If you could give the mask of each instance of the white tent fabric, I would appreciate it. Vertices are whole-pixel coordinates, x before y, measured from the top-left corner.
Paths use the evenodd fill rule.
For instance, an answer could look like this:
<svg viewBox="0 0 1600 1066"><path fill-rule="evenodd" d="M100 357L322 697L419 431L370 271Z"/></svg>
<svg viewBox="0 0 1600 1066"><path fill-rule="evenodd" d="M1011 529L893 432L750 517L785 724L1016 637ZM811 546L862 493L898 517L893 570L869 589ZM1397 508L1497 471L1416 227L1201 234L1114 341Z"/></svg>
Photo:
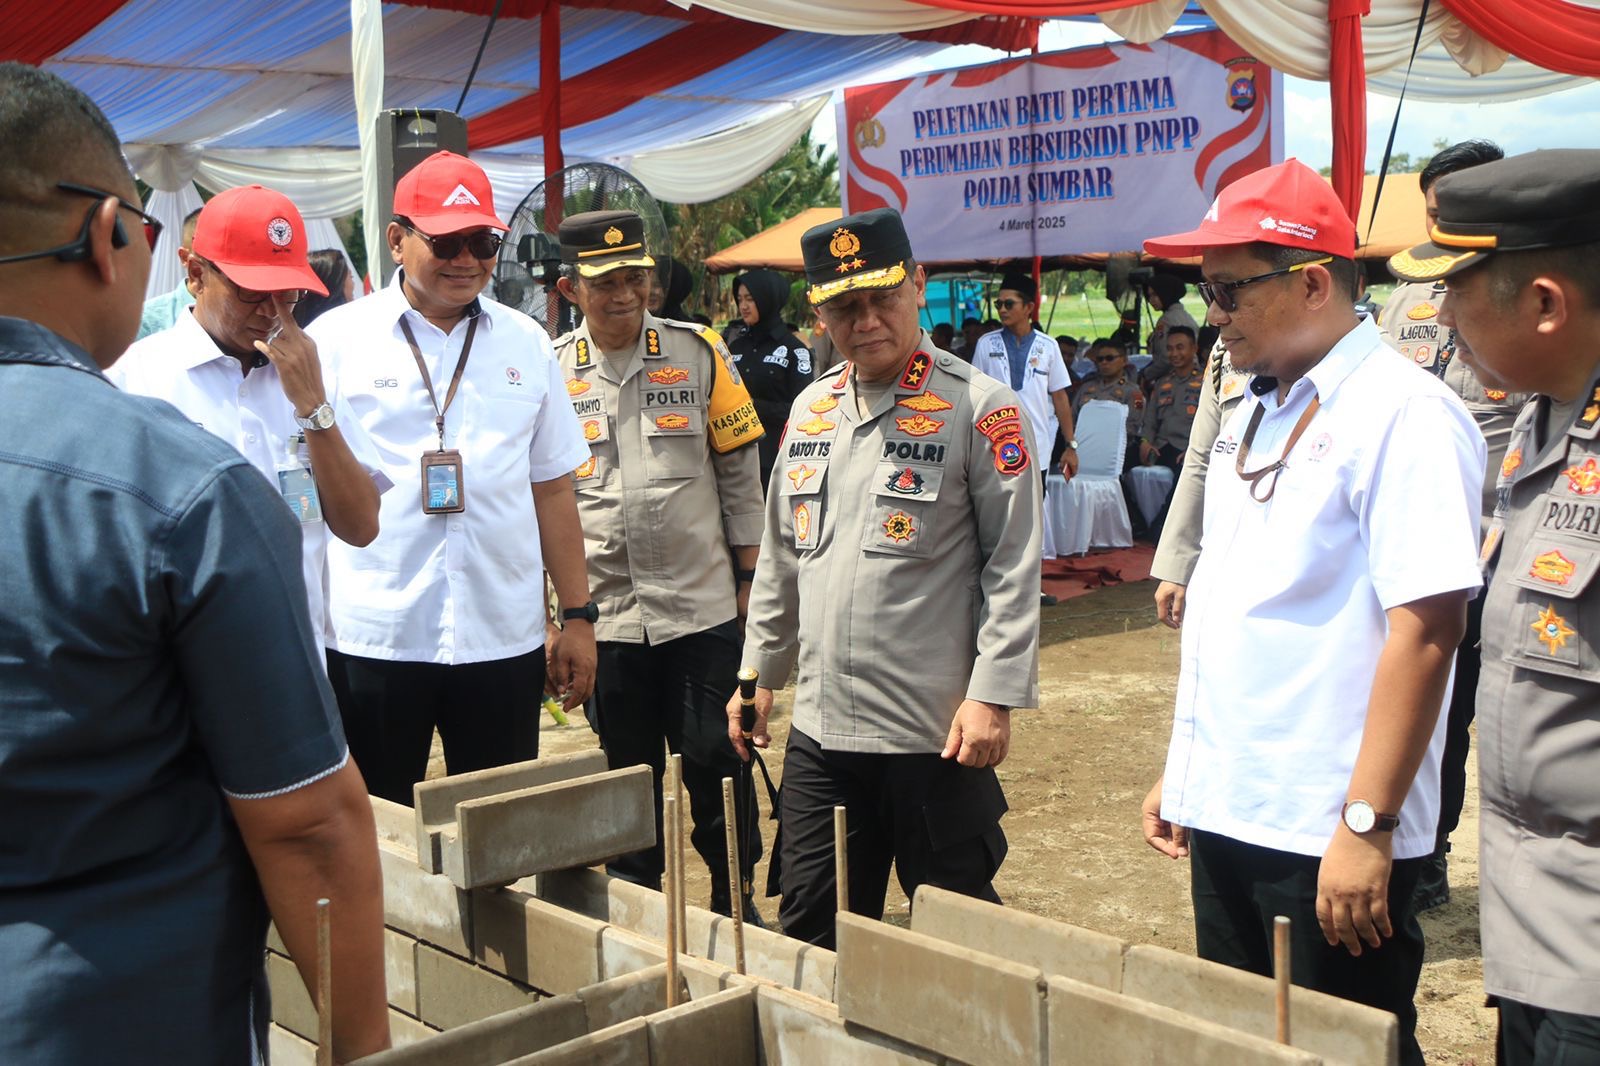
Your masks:
<svg viewBox="0 0 1600 1066"><path fill-rule="evenodd" d="M802 31L849 35L912 32L956 24L978 17L975 13L936 8L906 0L670 0L684 9L699 7L741 19Z"/></svg>
<svg viewBox="0 0 1600 1066"><path fill-rule="evenodd" d="M351 0L351 60L359 150L362 213L365 219L378 219L381 200L379 179L380 159L376 143L376 118L383 108L385 65L382 10L380 0ZM383 250L383 228L377 225L364 226L366 262L379 263Z"/></svg>
<svg viewBox="0 0 1600 1066"><path fill-rule="evenodd" d="M1187 0L1152 0L1146 4L1103 12L1098 15L1101 22L1124 39L1136 44L1148 44L1159 39L1172 29L1187 6Z"/></svg>
<svg viewBox="0 0 1600 1066"><path fill-rule="evenodd" d="M808 100L796 101L768 119L673 147L642 153L623 162L623 166L642 181L656 198L678 204L705 202L735 190L766 171L810 126L831 98L826 94Z"/></svg>

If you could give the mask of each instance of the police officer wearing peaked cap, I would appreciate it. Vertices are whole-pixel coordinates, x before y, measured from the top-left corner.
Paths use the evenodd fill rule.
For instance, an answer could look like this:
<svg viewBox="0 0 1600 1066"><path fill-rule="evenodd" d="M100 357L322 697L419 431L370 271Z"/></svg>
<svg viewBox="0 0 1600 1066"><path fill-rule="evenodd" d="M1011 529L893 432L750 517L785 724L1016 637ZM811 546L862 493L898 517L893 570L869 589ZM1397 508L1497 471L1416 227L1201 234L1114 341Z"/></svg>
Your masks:
<svg viewBox="0 0 1600 1066"><path fill-rule="evenodd" d="M764 748L773 693L798 665L795 709L784 760L778 860L783 931L811 943L833 946L835 905L832 807L848 808L851 911L881 918L891 861L909 897L924 882L998 903L992 880L1007 848L999 822L1007 807L994 769L1008 754L1011 707L1037 703L1040 456L1015 392L934 345L917 321L925 282L898 213L882 208L814 228L801 238L810 299L847 363L802 392L793 404L767 498L766 527L746 635L744 665L760 671L753 744ZM729 737L743 756L747 751L737 696L727 706Z"/></svg>
<svg viewBox="0 0 1600 1066"><path fill-rule="evenodd" d="M1498 1061L1505 1064L1600 1063L1600 925L1594 918L1600 892L1600 793L1593 785L1600 763L1600 532L1600 150L1554 150L1529 153L1444 176L1437 184L1438 215L1429 242L1391 258L1390 270L1405 281L1446 283L1439 321L1456 333L1456 358L1470 365L1485 387L1538 394L1519 414L1500 470L1495 511L1481 554L1491 578L1482 620L1482 663L1477 695L1481 820L1481 924L1485 987L1500 1009Z"/></svg>
<svg viewBox="0 0 1600 1066"><path fill-rule="evenodd" d="M643 221L632 211L605 211L572 215L559 226L563 262L557 288L584 313L584 321L554 345L568 396L589 451L574 475L592 593L597 606L598 671L589 710L611 768L649 764L659 780L664 768L663 739L682 755L693 826L690 840L711 871L712 909L730 914L721 778L738 776L739 763L726 742L721 703L737 672L740 632L763 524L756 442L763 436L757 413L721 338L708 327L656 318L646 310L655 261L646 246ZM612 875L658 888L664 866L660 844L610 863ZM740 853L746 882L762 845L750 801L742 796ZM758 918L749 898L743 900L746 920Z"/></svg>

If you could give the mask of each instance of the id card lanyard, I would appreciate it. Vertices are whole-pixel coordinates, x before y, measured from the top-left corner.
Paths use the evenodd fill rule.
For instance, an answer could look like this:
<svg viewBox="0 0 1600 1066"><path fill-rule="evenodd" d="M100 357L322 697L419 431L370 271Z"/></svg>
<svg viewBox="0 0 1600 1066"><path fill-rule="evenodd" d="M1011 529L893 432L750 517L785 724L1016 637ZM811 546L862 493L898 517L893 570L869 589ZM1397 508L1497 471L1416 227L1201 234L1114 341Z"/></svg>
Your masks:
<svg viewBox="0 0 1600 1066"><path fill-rule="evenodd" d="M479 319L475 316L469 321L467 333L442 406L439 401L425 361L408 321L402 317L400 326L411 349L435 413L435 422L439 445L437 451L424 454L421 461L422 508L425 513L456 513L464 510L464 470L459 450L445 448L445 416L455 397L469 357Z"/></svg>

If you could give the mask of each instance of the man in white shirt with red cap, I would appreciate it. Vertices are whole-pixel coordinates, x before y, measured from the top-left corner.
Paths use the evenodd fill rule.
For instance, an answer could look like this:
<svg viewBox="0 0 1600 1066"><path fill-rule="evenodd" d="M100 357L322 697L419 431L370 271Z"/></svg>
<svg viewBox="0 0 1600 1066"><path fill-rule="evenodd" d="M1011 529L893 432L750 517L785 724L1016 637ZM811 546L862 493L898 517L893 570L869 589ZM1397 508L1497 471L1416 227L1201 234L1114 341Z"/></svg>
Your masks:
<svg viewBox="0 0 1600 1066"><path fill-rule="evenodd" d="M167 400L194 422L235 446L280 494L300 523L308 607L318 634L326 632L325 563L328 534L357 547L369 544L378 533L379 496L391 486L363 429L346 411L335 382L325 380L315 344L298 328L291 310L306 291L326 295L326 288L309 265L304 221L290 199L273 189L252 185L226 190L209 201L201 211L185 266L195 302L170 328L138 340L107 374L122 390Z"/></svg>
<svg viewBox="0 0 1600 1066"><path fill-rule="evenodd" d="M458 773L537 757L540 696L547 680L546 569L563 606L563 630L549 642L549 680L572 708L590 695L596 660L594 619L572 473L589 455L546 332L529 317L482 295L491 280L506 224L495 214L492 188L482 169L462 156L440 151L413 168L398 182L385 240L398 269L389 287L321 315L310 327L331 378L339 382L376 446L384 471L397 487L383 498L380 536L365 550L334 544L329 555L331 639L328 668L351 749L372 793L407 805L425 774L434 730L440 733L448 772Z"/></svg>
<svg viewBox="0 0 1600 1066"><path fill-rule="evenodd" d="M1152 847L1174 858L1190 856L1198 954L1207 959L1269 975L1274 916L1292 918L1294 983L1394 1012L1400 1020L1401 1063L1421 1063L1413 999L1423 957L1423 935L1412 909L1413 888L1434 843L1444 725L1441 715L1468 600L1480 586L1476 548L1485 444L1460 399L1432 376L1393 356L1372 321L1355 314L1355 227L1325 180L1296 160L1246 175L1222 191L1195 231L1146 241L1146 251L1166 257L1203 255L1201 295L1235 366L1251 375L1246 396L1221 428L1206 484L1201 554L1188 590L1174 726L1165 771L1142 806L1144 833Z"/></svg>

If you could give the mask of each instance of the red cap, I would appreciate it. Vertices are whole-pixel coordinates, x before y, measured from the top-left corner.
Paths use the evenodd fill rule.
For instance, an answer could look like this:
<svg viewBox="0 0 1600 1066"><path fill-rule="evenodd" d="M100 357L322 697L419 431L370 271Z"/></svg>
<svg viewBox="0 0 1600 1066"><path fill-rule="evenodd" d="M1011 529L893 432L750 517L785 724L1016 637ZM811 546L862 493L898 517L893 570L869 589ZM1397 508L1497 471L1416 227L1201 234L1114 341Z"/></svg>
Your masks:
<svg viewBox="0 0 1600 1066"><path fill-rule="evenodd" d="M393 212L408 219L420 230L430 236L438 236L483 227L495 228L504 231L510 228L494 214L493 190L485 173L478 165L463 157L447 151L441 151L430 156L402 177L395 187Z"/></svg>
<svg viewBox="0 0 1600 1066"><path fill-rule="evenodd" d="M1295 159L1256 171L1227 186L1218 195L1196 230L1145 240L1145 252L1164 257L1196 256L1213 247L1259 242L1304 249L1344 258L1353 258L1356 247L1356 228L1328 181Z"/></svg>
<svg viewBox="0 0 1600 1066"><path fill-rule="evenodd" d="M214 265L239 287L264 292L306 290L327 296L326 286L307 263L308 245L302 217L287 196L257 184L224 190L205 204L198 219L191 250Z"/></svg>

